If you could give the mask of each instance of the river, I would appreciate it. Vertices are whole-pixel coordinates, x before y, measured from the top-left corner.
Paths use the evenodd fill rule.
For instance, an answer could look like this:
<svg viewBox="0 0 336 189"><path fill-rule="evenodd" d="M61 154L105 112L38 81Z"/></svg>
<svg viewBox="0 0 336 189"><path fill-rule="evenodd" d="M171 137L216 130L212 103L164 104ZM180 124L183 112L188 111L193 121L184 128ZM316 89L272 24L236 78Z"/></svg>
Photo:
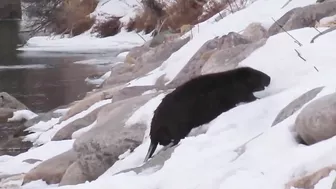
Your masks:
<svg viewBox="0 0 336 189"><path fill-rule="evenodd" d="M73 62L95 58L110 57L109 60L113 62L119 60L115 57L115 53L95 54L56 53L40 52L20 52L15 59L5 61L0 59L0 90L10 94L22 102L31 110L36 113L45 112L62 105L68 104L76 100L83 98L88 91L92 90L95 86L89 85L85 82L85 78L91 75L103 74L108 71L112 64L99 65L95 64L78 64Z"/></svg>

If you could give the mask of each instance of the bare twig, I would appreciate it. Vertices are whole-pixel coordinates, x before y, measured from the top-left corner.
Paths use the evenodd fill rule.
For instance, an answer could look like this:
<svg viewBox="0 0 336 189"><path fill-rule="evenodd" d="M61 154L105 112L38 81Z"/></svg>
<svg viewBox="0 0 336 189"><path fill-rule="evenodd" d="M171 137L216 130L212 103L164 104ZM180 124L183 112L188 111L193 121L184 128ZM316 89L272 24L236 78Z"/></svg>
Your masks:
<svg viewBox="0 0 336 189"><path fill-rule="evenodd" d="M302 44L295 38L286 31L272 16L272 20L283 30L285 31L283 32L286 32L293 40L294 38L294 42L296 43L300 46L302 46Z"/></svg>
<svg viewBox="0 0 336 189"><path fill-rule="evenodd" d="M303 60L306 61L306 59L302 57L298 50L296 49L294 49L299 57Z"/></svg>
<svg viewBox="0 0 336 189"><path fill-rule="evenodd" d="M138 36L142 38L145 43L146 41L141 35L136 32L135 32Z"/></svg>
<svg viewBox="0 0 336 189"><path fill-rule="evenodd" d="M230 8L232 14L233 12L233 8L230 0L228 0L228 1Z"/></svg>
<svg viewBox="0 0 336 189"><path fill-rule="evenodd" d="M328 29L324 31L319 33L318 35L314 36L310 42L310 43L314 43L314 40L323 35L333 31L336 30L336 26L332 26L334 27L328 28Z"/></svg>
<svg viewBox="0 0 336 189"><path fill-rule="evenodd" d="M306 59L302 57L302 56L297 49L294 49L299 57L303 60L306 61ZM316 66L313 66L316 71L319 72L319 71Z"/></svg>
<svg viewBox="0 0 336 189"><path fill-rule="evenodd" d="M292 0L288 0L281 8L282 9L289 4Z"/></svg>
<svg viewBox="0 0 336 189"><path fill-rule="evenodd" d="M313 28L319 33L321 34L323 32L319 31L315 26Z"/></svg>

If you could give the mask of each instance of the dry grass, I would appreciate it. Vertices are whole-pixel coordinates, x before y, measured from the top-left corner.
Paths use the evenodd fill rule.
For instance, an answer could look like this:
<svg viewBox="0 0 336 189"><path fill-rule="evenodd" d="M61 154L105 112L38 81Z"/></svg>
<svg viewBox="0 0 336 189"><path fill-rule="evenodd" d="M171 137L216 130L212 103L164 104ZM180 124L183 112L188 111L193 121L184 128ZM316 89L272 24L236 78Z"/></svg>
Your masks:
<svg viewBox="0 0 336 189"><path fill-rule="evenodd" d="M173 32L179 32L181 26L189 24L194 25L207 19L218 13L226 7L226 3L220 3L213 0L209 0L208 5L206 10L204 10L204 4L208 1L204 0L176 0L168 6L162 2L161 4L164 8L165 15L160 20L167 20L162 26L162 30L166 30L168 29ZM135 30L137 32L144 31L146 34L149 33L155 29L157 22L159 18L148 8L144 8L143 10L138 12L137 16L129 21L126 26L126 31L131 31Z"/></svg>
<svg viewBox="0 0 336 189"><path fill-rule="evenodd" d="M116 17L112 16L105 21L99 23L94 26L92 30L93 33L98 33L98 37L106 37L115 35L120 32L121 27L122 25L119 19L120 19L120 17Z"/></svg>
<svg viewBox="0 0 336 189"><path fill-rule="evenodd" d="M71 33L73 36L78 35L89 29L93 25L94 21L95 20L87 16L94 11L99 1L95 0L65 0L63 4L62 10L63 16L60 16L62 21L63 20L64 20L63 24L66 32L64 33Z"/></svg>

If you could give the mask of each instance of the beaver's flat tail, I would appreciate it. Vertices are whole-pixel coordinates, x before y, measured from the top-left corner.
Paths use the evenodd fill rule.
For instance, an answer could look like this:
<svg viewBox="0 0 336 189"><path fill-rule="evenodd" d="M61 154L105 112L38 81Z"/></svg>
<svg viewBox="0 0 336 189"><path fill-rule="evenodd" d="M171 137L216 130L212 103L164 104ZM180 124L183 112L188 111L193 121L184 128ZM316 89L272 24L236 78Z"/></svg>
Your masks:
<svg viewBox="0 0 336 189"><path fill-rule="evenodd" d="M148 152L144 160L144 162L146 162L151 158L155 151L158 145L158 142L153 142L151 141L148 151Z"/></svg>

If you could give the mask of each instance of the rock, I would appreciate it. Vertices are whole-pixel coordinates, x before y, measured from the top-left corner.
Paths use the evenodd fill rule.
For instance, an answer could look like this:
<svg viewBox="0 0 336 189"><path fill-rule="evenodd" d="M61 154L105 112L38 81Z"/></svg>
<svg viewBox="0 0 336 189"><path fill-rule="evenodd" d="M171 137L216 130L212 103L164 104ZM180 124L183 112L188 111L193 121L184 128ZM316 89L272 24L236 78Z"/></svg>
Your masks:
<svg viewBox="0 0 336 189"><path fill-rule="evenodd" d="M21 161L29 164L34 164L34 163L42 161L43 160L35 159L28 159Z"/></svg>
<svg viewBox="0 0 336 189"><path fill-rule="evenodd" d="M325 17L335 15L336 13L336 1L329 1L331 2L326 2L315 4L310 5L303 7L295 8L289 11L285 14L275 23L270 27L268 31L268 35L271 36L284 31L278 26L278 24L282 26L287 31L298 29L306 27L314 27L315 23L319 21L321 19Z"/></svg>
<svg viewBox="0 0 336 189"><path fill-rule="evenodd" d="M41 121L47 122L48 121L52 119L53 118L58 118L64 115L61 113L56 113L52 111L49 112L45 113L42 113L35 117L29 120L27 120L24 124L25 127L27 128L32 126L40 122Z"/></svg>
<svg viewBox="0 0 336 189"><path fill-rule="evenodd" d="M0 123L5 123L7 122L9 118L13 117L15 111L16 111L15 109L7 108L0 108Z"/></svg>
<svg viewBox="0 0 336 189"><path fill-rule="evenodd" d="M216 52L212 54L212 55L204 65L201 71L201 75L207 74L227 71L236 68L241 61L242 61L255 51L257 49L264 45L266 43L267 39L264 38L260 40L249 44L244 44L238 45L234 47L216 51Z"/></svg>
<svg viewBox="0 0 336 189"><path fill-rule="evenodd" d="M120 86L109 89L108 89L94 93L90 95L79 101L70 108L67 112L60 120L60 122L64 121L77 114L87 109L94 104L98 102L112 97L109 94L116 92L122 89L125 86Z"/></svg>
<svg viewBox="0 0 336 189"><path fill-rule="evenodd" d="M169 159L177 146L173 146L175 147L169 148L167 150L159 152L159 153L154 156L148 161L144 164L139 167L123 170L114 174L114 175L122 173L124 173L132 171L136 173L137 174L141 173L149 169L151 169L155 168L155 171L157 171L162 168L166 160L167 161Z"/></svg>
<svg viewBox="0 0 336 189"><path fill-rule="evenodd" d="M262 23L250 23L245 29L242 35L246 37L253 42L258 41L262 39L267 37L267 30L260 24Z"/></svg>
<svg viewBox="0 0 336 189"><path fill-rule="evenodd" d="M287 183L286 182L285 189L291 189L292 187L297 188L313 189L316 184L322 179L328 176L331 171L336 170L336 165L332 165L321 169L311 174L298 179L293 180Z"/></svg>
<svg viewBox="0 0 336 189"><path fill-rule="evenodd" d="M332 16L325 17L319 20L315 25L315 27L332 27L336 25L336 15L332 15Z"/></svg>
<svg viewBox="0 0 336 189"><path fill-rule="evenodd" d="M311 100L316 97L316 95L325 87L319 87L315 88L306 92L294 100L285 107L282 109L273 122L272 125L273 126L281 122L287 118L292 115L298 110L302 108L303 106L304 105Z"/></svg>
<svg viewBox="0 0 336 189"><path fill-rule="evenodd" d="M119 160L119 155L130 149L132 151L141 144L142 139L141 135L137 135L137 131L141 132L147 128L143 124L143 128L137 127L131 128L127 128L123 129L120 136L116 133L114 136L116 137L114 141L117 142L110 146L97 152L86 155L82 155L75 163L70 166L64 175L62 179L60 184L61 186L66 185L74 185L82 183L86 181L92 181L96 179L112 166L115 162Z"/></svg>
<svg viewBox="0 0 336 189"><path fill-rule="evenodd" d="M125 59L125 63L130 64L135 64L138 58L142 56L141 55L150 50L150 47L146 45L142 45L142 46L135 47L131 49L129 53L127 54Z"/></svg>
<svg viewBox="0 0 336 189"><path fill-rule="evenodd" d="M76 120L72 122L65 126L57 132L51 140L52 141L56 141L63 140L72 139L72 134L78 130L90 125L91 124L97 119L97 115L100 110L107 105L104 105L94 110L84 117Z"/></svg>
<svg viewBox="0 0 336 189"><path fill-rule="evenodd" d="M228 33L228 34L221 37L220 38L216 37L213 39L206 42L195 54L189 61L186 65L175 78L172 82L168 84L168 88L173 88L180 85L185 82L201 74L202 67L203 67L205 63L214 52L220 50L226 49L234 47L238 45L251 43L252 42L240 34L233 32Z"/></svg>
<svg viewBox="0 0 336 189"><path fill-rule="evenodd" d="M128 118L140 107L152 98L158 94L149 94L135 97L110 104L99 112L97 123L93 128L79 137L75 142L72 148L80 155L78 159L66 172L62 179L61 184L62 185L78 184L87 181L91 181L96 179L108 169L117 161L119 160L119 156L129 150L133 151L138 146L142 143L147 127L145 124L139 123L126 127L124 125Z"/></svg>
<svg viewBox="0 0 336 189"><path fill-rule="evenodd" d="M307 145L315 144L316 143L330 138L336 135L336 119L334 119L336 116L336 92L322 97L315 100L311 102L300 112L295 121L295 129L298 134Z"/></svg>
<svg viewBox="0 0 336 189"><path fill-rule="evenodd" d="M66 170L72 163L76 161L77 157L77 155L72 149L68 151L54 157L43 162L33 169L28 172L25 176L24 179L23 184L29 183L29 182L42 179L44 181L48 184L56 184L60 182Z"/></svg>
<svg viewBox="0 0 336 189"><path fill-rule="evenodd" d="M0 92L0 108L8 108L18 110L28 109L25 105L16 99L16 98L5 92Z"/></svg>
<svg viewBox="0 0 336 189"><path fill-rule="evenodd" d="M83 134L78 138L74 141L73 149L81 155L93 153L100 150L119 143L120 144L126 138L129 131L125 130L126 134L122 134L125 122L137 109L143 105L152 98L158 94L154 93L135 97L123 100L110 104L103 109L98 113L97 123L94 128ZM141 142L144 134L140 132L136 133L130 133L130 135L136 134L136 136L141 135Z"/></svg>
<svg viewBox="0 0 336 189"><path fill-rule="evenodd" d="M20 186L24 177L24 174L13 174L11 175L1 175L0 178L0 188L3 189L19 189L22 187Z"/></svg>
<svg viewBox="0 0 336 189"><path fill-rule="evenodd" d="M143 53L134 59L135 63L131 66L128 66L126 71L126 68L124 68L122 74L116 73L112 70L111 76L104 82L103 86L112 86L123 83L129 82L134 79L141 77L158 67L174 53L187 43L190 39L188 36L188 38L177 40L170 42L165 43L149 50Z"/></svg>

